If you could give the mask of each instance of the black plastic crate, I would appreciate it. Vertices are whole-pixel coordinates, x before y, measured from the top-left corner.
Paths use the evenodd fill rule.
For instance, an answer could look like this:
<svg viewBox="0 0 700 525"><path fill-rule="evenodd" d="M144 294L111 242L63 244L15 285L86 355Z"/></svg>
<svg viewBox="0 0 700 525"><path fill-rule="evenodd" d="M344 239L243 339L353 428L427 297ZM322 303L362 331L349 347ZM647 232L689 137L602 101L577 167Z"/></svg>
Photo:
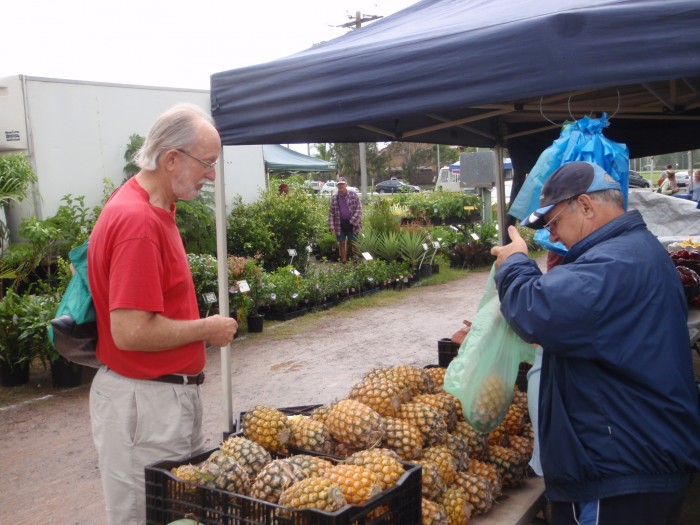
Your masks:
<svg viewBox="0 0 700 525"><path fill-rule="evenodd" d="M184 464L197 464L206 460L216 449L179 461L164 461L147 466L145 470L147 525L164 525L181 518L190 513L202 523L208 525L387 525L419 524L421 520L421 466L401 461L406 471L394 487L379 494L361 506L348 505L333 513L316 510L291 511L281 506L234 493L199 486L179 480L171 473L171 469ZM338 457L320 455L328 460L336 462ZM273 459L285 456L273 453Z"/></svg>
<svg viewBox="0 0 700 525"><path fill-rule="evenodd" d="M439 366L447 368L450 363L457 355L460 347L460 344L454 342L449 338L443 338L438 341L438 362Z"/></svg>

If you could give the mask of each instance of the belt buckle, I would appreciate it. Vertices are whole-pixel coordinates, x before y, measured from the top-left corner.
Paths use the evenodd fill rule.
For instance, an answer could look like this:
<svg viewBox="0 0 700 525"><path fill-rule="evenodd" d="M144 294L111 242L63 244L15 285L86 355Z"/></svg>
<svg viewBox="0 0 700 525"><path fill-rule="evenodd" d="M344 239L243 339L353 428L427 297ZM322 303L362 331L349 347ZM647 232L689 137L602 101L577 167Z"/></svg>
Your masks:
<svg viewBox="0 0 700 525"><path fill-rule="evenodd" d="M205 379L205 375L204 372L201 372L194 377L196 377L195 384L197 385L202 385Z"/></svg>

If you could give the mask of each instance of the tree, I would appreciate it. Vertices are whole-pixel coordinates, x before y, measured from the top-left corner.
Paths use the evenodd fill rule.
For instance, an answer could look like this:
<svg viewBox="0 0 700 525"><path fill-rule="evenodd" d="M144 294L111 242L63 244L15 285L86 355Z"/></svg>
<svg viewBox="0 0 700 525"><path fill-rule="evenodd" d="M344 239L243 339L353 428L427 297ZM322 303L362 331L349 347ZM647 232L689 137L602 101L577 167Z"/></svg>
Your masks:
<svg viewBox="0 0 700 525"><path fill-rule="evenodd" d="M127 163L123 169L125 175L124 182L140 171L140 169L133 160L136 154L143 145L145 138L137 134L132 134L129 138L129 143L124 154L124 159Z"/></svg>
<svg viewBox="0 0 700 525"><path fill-rule="evenodd" d="M359 185L361 174L359 152L359 145L356 143L333 143L330 148L334 159L338 166L338 173L348 179L351 184ZM379 180L386 178L388 159L378 151L377 143L366 143L366 162L369 178L374 177Z"/></svg>

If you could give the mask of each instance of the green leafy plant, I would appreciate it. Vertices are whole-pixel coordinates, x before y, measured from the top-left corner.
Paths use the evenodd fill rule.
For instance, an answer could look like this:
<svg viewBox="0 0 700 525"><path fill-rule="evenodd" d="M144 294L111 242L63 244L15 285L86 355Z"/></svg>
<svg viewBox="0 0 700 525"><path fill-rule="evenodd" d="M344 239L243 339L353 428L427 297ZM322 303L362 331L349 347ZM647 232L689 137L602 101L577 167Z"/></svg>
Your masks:
<svg viewBox="0 0 700 525"><path fill-rule="evenodd" d="M10 154L8 155L0 155L0 204L5 210L5 216L7 216L9 205L14 202L21 202L28 196L31 185L36 183L38 180L28 159L24 154ZM8 235L7 225L4 221L0 220L0 248L4 247L4 242Z"/></svg>
<svg viewBox="0 0 700 525"><path fill-rule="evenodd" d="M423 257L426 251L423 245L427 242L427 237L424 231L416 228L412 229L404 229L400 232L399 239L400 253L402 258L411 264L410 268L416 268Z"/></svg>
<svg viewBox="0 0 700 525"><path fill-rule="evenodd" d="M37 356L37 352L32 346L25 343L27 336L22 334L26 327L23 318L26 312L25 297L16 293L12 289L8 289L5 295L0 301L0 360L13 371L29 363Z"/></svg>
<svg viewBox="0 0 700 525"><path fill-rule="evenodd" d="M216 223L214 209L214 193L208 190L202 190L196 198L191 201L179 201L177 205L176 222L187 251L195 253L216 255Z"/></svg>
<svg viewBox="0 0 700 525"><path fill-rule="evenodd" d="M210 255L202 255L190 253L187 256L192 275L199 309L200 317L205 317L211 314L218 313L218 303L209 302L205 299L205 295L211 293L216 294L218 291L218 274L217 259Z"/></svg>
<svg viewBox="0 0 700 525"><path fill-rule="evenodd" d="M377 247L377 256L389 262L399 259L401 255L401 237L399 231L388 231L381 235Z"/></svg>

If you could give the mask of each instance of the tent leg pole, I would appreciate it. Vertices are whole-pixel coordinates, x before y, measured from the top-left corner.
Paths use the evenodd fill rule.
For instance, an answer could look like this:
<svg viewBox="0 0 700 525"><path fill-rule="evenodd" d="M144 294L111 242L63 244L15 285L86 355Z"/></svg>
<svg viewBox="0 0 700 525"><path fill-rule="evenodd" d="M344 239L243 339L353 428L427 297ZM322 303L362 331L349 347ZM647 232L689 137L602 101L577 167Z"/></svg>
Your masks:
<svg viewBox="0 0 700 525"><path fill-rule="evenodd" d="M507 241L507 224L504 175L503 160L503 149L501 145L496 145L494 151L496 158L496 173L497 195L497 214L498 236L499 244L504 245Z"/></svg>
<svg viewBox="0 0 700 525"><path fill-rule="evenodd" d="M215 208L218 272L218 289L219 311L220 315L228 317L230 313L229 297L226 231L227 223L226 219L225 190L223 168L220 164L219 173L215 180ZM221 347L221 367L222 391L224 396L223 409L223 418L224 434L234 432L233 423L232 389L231 372L231 344ZM223 151L219 158L223 159Z"/></svg>

